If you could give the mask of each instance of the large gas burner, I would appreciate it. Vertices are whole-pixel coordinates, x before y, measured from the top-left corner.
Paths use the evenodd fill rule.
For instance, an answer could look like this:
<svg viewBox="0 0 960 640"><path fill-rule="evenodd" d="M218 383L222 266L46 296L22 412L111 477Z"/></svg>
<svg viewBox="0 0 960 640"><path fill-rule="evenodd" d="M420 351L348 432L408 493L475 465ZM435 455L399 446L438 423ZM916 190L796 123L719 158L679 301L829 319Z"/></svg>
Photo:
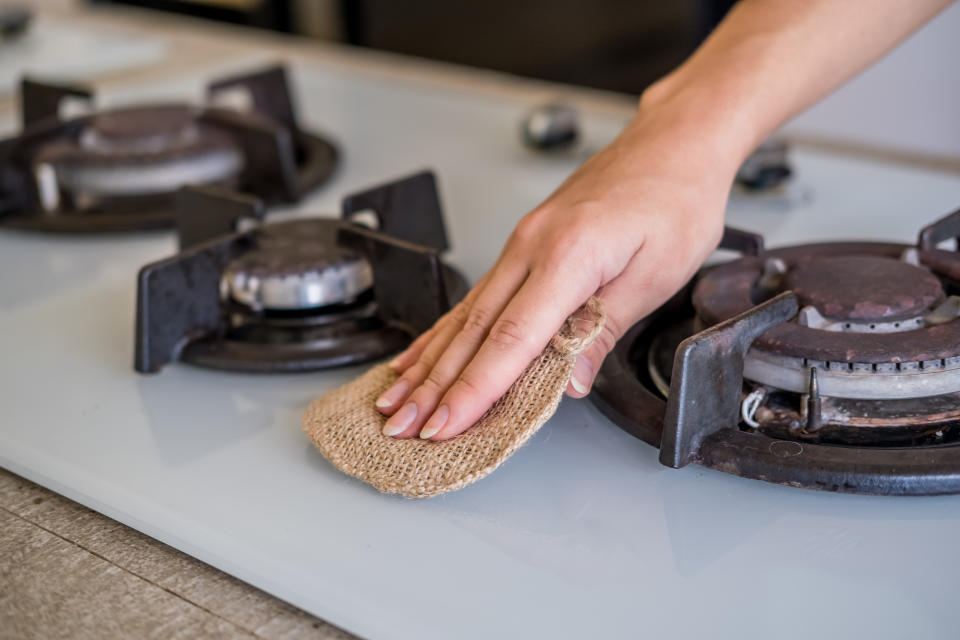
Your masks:
<svg viewBox="0 0 960 640"><path fill-rule="evenodd" d="M262 225L238 234L236 227L244 219L261 220L264 210L258 200L211 187L187 187L180 192L176 209L182 251L173 257L144 267L139 274L135 366L139 372L153 372L175 360L218 369L257 372L307 371L374 360L404 348L414 336L428 328L467 292L466 282L458 272L441 261L439 256L448 246L434 174L427 171L344 198L341 219L312 218ZM371 211L376 219L377 231L352 221Z"/></svg>
<svg viewBox="0 0 960 640"><path fill-rule="evenodd" d="M271 201L295 201L328 178L336 163L336 150L327 140L302 130L296 122L284 67L275 67L257 73L220 80L208 85L208 105L146 104L103 111L64 121L59 118L60 102L67 97L92 98L89 90L23 80L21 100L24 130L19 136L0 142L0 225L55 232L102 232L154 228L172 225L174 195L184 185L209 185L241 190ZM240 109L217 105L241 101L250 108Z"/></svg>
<svg viewBox="0 0 960 640"><path fill-rule="evenodd" d="M734 474L794 486L856 493L931 494L960 492L960 296L960 253L938 249L937 244L960 235L960 210L923 229L917 246L876 243L825 243L764 251L762 237L728 228L720 247L741 251L743 258L705 270L672 301L629 330L602 366L592 397L601 410L628 432L660 448L661 463L678 468L692 462Z"/></svg>

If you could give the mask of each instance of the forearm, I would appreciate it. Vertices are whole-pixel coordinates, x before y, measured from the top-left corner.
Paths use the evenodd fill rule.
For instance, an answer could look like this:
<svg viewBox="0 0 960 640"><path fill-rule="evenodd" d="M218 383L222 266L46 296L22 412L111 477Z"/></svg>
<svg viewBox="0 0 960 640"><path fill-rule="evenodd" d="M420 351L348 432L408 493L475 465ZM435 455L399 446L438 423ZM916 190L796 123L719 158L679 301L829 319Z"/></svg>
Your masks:
<svg viewBox="0 0 960 640"><path fill-rule="evenodd" d="M870 65L952 2L949 0L741 0L701 47L682 66L644 92L638 120L650 111L669 112L669 120L702 139L704 145L737 164L772 131Z"/></svg>

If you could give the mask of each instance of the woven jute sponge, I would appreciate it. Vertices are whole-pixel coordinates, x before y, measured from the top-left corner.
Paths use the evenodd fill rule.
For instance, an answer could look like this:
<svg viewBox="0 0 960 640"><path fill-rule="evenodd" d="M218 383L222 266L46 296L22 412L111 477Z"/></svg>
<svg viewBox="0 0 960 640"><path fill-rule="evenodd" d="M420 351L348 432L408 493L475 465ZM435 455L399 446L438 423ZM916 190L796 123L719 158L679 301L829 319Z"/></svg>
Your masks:
<svg viewBox="0 0 960 640"><path fill-rule="evenodd" d="M313 402L303 417L303 429L322 454L338 469L371 485L380 491L415 498L429 497L461 488L491 473L531 437L554 413L569 382L577 355L596 337L602 327L603 313L598 300L592 297L586 305L571 316L543 352L533 360L519 379L473 426L457 437L439 443L418 439L397 439L381 434L386 418L375 408L375 401L398 377L386 364L378 365L357 379Z"/></svg>

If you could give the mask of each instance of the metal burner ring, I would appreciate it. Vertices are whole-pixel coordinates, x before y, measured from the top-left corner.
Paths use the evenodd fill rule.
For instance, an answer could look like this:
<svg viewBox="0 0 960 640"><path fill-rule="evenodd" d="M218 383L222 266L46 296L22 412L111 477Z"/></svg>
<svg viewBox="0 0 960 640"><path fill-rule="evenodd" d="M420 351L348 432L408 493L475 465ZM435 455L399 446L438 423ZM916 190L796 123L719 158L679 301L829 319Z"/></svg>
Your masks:
<svg viewBox="0 0 960 640"><path fill-rule="evenodd" d="M810 368L817 368L820 394L829 397L871 400L902 399L935 396L960 391L960 356L919 362L859 363L820 361L785 356L751 348L746 355L744 366L744 378L768 386L798 393L806 393Z"/></svg>
<svg viewBox="0 0 960 640"><path fill-rule="evenodd" d="M237 150L233 149L210 150L197 157L186 157L152 165L114 166L77 165L52 167L60 185L72 192L103 197L131 196L173 192L186 184L212 184L238 176L244 165L243 155ZM41 167L52 166L44 163Z"/></svg>

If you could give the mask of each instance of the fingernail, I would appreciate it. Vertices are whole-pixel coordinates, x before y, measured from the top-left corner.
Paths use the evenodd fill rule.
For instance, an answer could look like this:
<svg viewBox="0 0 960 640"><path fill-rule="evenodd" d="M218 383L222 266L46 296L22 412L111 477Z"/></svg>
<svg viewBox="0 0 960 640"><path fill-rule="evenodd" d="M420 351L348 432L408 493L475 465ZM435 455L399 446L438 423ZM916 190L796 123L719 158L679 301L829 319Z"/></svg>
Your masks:
<svg viewBox="0 0 960 640"><path fill-rule="evenodd" d="M579 356L576 361L573 372L571 376L570 383L578 394L586 394L589 390L589 382L593 377L593 368L589 361L584 356Z"/></svg>
<svg viewBox="0 0 960 640"><path fill-rule="evenodd" d="M397 356L392 360L388 363L388 367L396 371L399 367L405 352L403 352Z"/></svg>
<svg viewBox="0 0 960 640"><path fill-rule="evenodd" d="M389 436L394 436L402 432L407 429L417 416L418 410L416 403L410 402L405 405L387 421L383 428L383 434Z"/></svg>
<svg viewBox="0 0 960 640"><path fill-rule="evenodd" d="M446 423L449 417L450 411L448 405L441 405L421 431L419 437L422 439L429 439L438 433Z"/></svg>
<svg viewBox="0 0 960 640"><path fill-rule="evenodd" d="M409 384L407 380L399 380L379 397L376 401L375 406L379 408L383 408L391 406L395 404L404 398L409 388Z"/></svg>

